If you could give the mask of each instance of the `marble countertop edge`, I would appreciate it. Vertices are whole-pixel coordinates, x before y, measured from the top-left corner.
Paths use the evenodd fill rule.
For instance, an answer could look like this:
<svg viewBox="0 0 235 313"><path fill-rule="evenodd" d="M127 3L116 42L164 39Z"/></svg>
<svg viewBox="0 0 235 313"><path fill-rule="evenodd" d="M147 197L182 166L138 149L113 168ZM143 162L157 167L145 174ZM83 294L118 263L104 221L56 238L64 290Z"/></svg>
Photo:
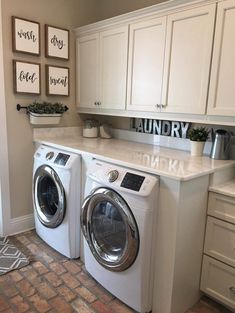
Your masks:
<svg viewBox="0 0 235 313"><path fill-rule="evenodd" d="M37 137L33 141L39 144L43 144L74 153L87 155L97 159L129 168L135 169L155 175L167 177L174 180L183 181L187 181L202 176L211 174L225 168L235 166L235 161L231 160L225 161L221 161L213 160L206 156L200 157L190 157L189 153L184 151L167 148L162 148L158 146L154 146L147 144L141 144L134 142L130 142L118 139L87 139L80 136L67 136L69 137L53 138Z"/></svg>

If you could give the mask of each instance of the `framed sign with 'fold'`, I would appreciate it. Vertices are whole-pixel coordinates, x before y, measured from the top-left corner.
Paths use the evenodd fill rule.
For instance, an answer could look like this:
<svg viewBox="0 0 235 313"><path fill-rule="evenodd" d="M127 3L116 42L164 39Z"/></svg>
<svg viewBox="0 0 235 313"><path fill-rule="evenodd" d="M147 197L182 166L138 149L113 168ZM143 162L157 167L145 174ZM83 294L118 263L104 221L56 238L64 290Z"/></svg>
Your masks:
<svg viewBox="0 0 235 313"><path fill-rule="evenodd" d="M12 16L12 48L14 52L19 52L39 56L40 54L40 23L29 20Z"/></svg>
<svg viewBox="0 0 235 313"><path fill-rule="evenodd" d="M46 57L50 58L54 58L66 60L69 60L69 30L61 28L48 25L45 25L45 46L46 52L45 50Z"/></svg>
<svg viewBox="0 0 235 313"><path fill-rule="evenodd" d="M15 93L28 94L40 94L41 92L40 72L41 68L39 63L26 62L17 60L13 60L13 65L14 87L14 91Z"/></svg>
<svg viewBox="0 0 235 313"><path fill-rule="evenodd" d="M46 93L48 96L52 95L69 96L69 89L70 85L69 78L69 68L67 67L63 67L48 65L46 65Z"/></svg>

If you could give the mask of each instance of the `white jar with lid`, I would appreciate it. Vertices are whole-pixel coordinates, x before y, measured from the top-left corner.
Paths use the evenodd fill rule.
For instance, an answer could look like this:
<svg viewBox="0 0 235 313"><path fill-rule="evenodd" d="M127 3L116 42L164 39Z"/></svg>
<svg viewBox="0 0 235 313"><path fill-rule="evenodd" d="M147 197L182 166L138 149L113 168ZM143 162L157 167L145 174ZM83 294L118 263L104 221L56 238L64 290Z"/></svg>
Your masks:
<svg viewBox="0 0 235 313"><path fill-rule="evenodd" d="M88 119L86 121L85 119L83 130L83 137L90 138L94 138L98 137L98 122L96 120Z"/></svg>

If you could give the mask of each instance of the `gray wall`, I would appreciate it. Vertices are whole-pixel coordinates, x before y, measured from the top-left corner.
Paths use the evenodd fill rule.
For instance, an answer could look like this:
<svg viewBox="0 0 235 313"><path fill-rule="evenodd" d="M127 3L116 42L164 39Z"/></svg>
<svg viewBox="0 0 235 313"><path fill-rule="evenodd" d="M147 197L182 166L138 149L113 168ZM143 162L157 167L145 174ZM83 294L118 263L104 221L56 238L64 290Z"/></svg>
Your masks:
<svg viewBox="0 0 235 313"><path fill-rule="evenodd" d="M97 8L98 17L100 20L112 17L118 15L130 12L131 11L139 9L159 3L167 1L165 0L99 0L99 4Z"/></svg>
<svg viewBox="0 0 235 313"><path fill-rule="evenodd" d="M44 24L48 24L66 28L71 30L75 27L96 21L96 0L12 0L2 0L2 10L4 67L6 102L7 128L9 155L10 181L11 217L18 217L32 213L32 198L31 200L33 154L34 150L33 142L33 130L25 113L16 111L16 104L27 105L35 100L47 100L52 102L61 101L69 107L69 111L63 115L61 126L76 126L82 123L76 111L75 102L75 46L73 33L71 31L70 50L70 61L59 61L45 58L44 31ZM19 53L12 53L11 16L21 17L39 22L41 26L41 56L37 57ZM13 93L13 79L12 60L15 59L41 63L41 96L21 95ZM70 92L70 97L45 97L45 63L54 65L67 66L70 68L71 87Z"/></svg>

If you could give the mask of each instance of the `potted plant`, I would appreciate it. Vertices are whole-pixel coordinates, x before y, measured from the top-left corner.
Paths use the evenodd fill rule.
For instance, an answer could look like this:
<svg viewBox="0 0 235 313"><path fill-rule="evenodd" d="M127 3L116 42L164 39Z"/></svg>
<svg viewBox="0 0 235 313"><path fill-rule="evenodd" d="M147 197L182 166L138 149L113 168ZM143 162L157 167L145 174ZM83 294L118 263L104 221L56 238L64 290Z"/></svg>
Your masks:
<svg viewBox="0 0 235 313"><path fill-rule="evenodd" d="M204 146L209 134L209 130L208 130L204 127L194 127L196 128L191 128L189 131L188 136L190 140L191 146L191 155L194 156L202 156L203 154L203 152Z"/></svg>
<svg viewBox="0 0 235 313"><path fill-rule="evenodd" d="M27 113L29 114L30 118L30 123L36 125L49 125L58 124L60 121L61 117L64 112L68 110L68 107L63 105L62 103L54 103L54 104L45 101L41 103L36 101L31 104L27 106Z"/></svg>

